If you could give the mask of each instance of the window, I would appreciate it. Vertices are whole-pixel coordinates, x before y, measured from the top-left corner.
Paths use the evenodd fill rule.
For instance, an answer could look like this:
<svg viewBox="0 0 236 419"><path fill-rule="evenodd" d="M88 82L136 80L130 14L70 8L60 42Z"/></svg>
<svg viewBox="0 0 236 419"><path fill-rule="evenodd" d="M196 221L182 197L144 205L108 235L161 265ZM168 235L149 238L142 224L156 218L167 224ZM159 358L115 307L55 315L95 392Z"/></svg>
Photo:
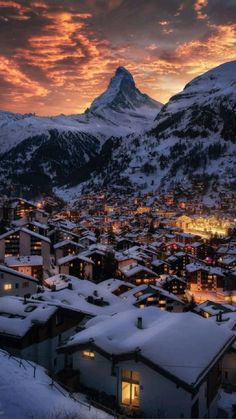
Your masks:
<svg viewBox="0 0 236 419"><path fill-rule="evenodd" d="M4 279L4 273L0 273L0 279Z"/></svg>
<svg viewBox="0 0 236 419"><path fill-rule="evenodd" d="M55 319L56 323L57 326L63 323L63 316L61 312L57 312L56 315L56 321Z"/></svg>
<svg viewBox="0 0 236 419"><path fill-rule="evenodd" d="M19 284L17 283L15 283L15 288L18 289L19 288Z"/></svg>
<svg viewBox="0 0 236 419"><path fill-rule="evenodd" d="M22 283L22 288L26 288L29 287L29 283L30 282L26 281Z"/></svg>
<svg viewBox="0 0 236 419"><path fill-rule="evenodd" d="M95 359L95 355L94 352L88 350L84 350L86 351L83 351L83 357L89 359Z"/></svg>
<svg viewBox="0 0 236 419"><path fill-rule="evenodd" d="M7 291L12 289L12 284L10 283L6 283L8 284L4 284L4 290Z"/></svg>
<svg viewBox="0 0 236 419"><path fill-rule="evenodd" d="M140 378L139 372L133 371L127 369L123 369L122 372L121 393L121 403L127 406L138 407L139 407L140 402L139 398L140 386L139 384Z"/></svg>

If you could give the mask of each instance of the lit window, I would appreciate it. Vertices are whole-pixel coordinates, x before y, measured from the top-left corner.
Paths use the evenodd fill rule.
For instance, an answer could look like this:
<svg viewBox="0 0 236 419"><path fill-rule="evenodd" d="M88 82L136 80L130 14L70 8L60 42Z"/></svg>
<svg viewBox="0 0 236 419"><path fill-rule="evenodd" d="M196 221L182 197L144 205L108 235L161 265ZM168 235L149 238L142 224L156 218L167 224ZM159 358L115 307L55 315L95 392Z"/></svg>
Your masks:
<svg viewBox="0 0 236 419"><path fill-rule="evenodd" d="M12 284L8 283L6 284L4 284L4 290L7 291L12 289Z"/></svg>
<svg viewBox="0 0 236 419"><path fill-rule="evenodd" d="M90 351L83 351L83 357L89 359L94 359L95 357L95 356L94 352Z"/></svg>
<svg viewBox="0 0 236 419"><path fill-rule="evenodd" d="M123 405L130 406L139 407L140 402L139 398L140 384L139 386L140 377L139 373L131 370L123 369L125 370L122 370L121 397L121 401Z"/></svg>
<svg viewBox="0 0 236 419"><path fill-rule="evenodd" d="M156 298L152 296L151 296L147 298L147 301L152 301L156 300Z"/></svg>

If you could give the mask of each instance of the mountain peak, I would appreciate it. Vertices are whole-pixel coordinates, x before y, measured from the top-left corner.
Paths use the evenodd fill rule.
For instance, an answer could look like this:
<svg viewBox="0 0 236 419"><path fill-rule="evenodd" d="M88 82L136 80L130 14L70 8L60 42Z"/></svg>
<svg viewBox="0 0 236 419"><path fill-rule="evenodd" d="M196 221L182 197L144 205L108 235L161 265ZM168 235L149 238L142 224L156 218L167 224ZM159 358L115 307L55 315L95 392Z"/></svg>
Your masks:
<svg viewBox="0 0 236 419"><path fill-rule="evenodd" d="M115 77L121 76L123 77L127 77L133 80L133 77L131 73L124 67L123 66L119 66L119 68L118 66L115 73Z"/></svg>
<svg viewBox="0 0 236 419"><path fill-rule="evenodd" d="M95 112L100 114L101 111L105 109L111 109L117 111L124 111L128 109L134 111L144 107L159 110L162 105L151 98L147 95L142 93L137 89L132 75L125 67L119 66L116 70L114 75L111 79L109 84L107 90L95 99L92 103L89 111Z"/></svg>

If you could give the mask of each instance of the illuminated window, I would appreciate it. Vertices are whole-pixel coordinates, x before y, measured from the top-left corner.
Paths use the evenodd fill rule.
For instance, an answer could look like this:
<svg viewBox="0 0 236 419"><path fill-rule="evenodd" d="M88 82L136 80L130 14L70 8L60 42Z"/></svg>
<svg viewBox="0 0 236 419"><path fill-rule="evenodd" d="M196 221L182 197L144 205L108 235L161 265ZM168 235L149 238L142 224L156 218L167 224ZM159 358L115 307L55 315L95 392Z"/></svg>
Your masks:
<svg viewBox="0 0 236 419"><path fill-rule="evenodd" d="M95 359L95 355L94 352L87 350L85 351L83 351L83 357L89 359Z"/></svg>
<svg viewBox="0 0 236 419"><path fill-rule="evenodd" d="M12 289L12 284L8 283L6 284L4 284L4 290L7 291Z"/></svg>
<svg viewBox="0 0 236 419"><path fill-rule="evenodd" d="M123 369L122 372L121 394L121 403L127 406L139 407L140 401L139 392L140 394L140 386L139 382L140 380L140 376L138 372L125 369Z"/></svg>
<svg viewBox="0 0 236 419"><path fill-rule="evenodd" d="M147 301L152 301L156 300L156 298L152 296L151 296L147 298Z"/></svg>

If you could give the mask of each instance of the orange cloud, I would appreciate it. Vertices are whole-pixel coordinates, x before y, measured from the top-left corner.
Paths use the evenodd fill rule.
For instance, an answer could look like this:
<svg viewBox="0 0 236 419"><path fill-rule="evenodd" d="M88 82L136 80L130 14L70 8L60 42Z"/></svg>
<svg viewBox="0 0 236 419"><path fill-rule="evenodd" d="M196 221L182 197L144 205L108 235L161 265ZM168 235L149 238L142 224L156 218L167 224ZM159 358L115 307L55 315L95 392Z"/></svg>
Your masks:
<svg viewBox="0 0 236 419"><path fill-rule="evenodd" d="M31 79L25 74L21 71L19 67L15 64L14 60L8 59L4 57L0 56L0 74L3 79L14 87L16 94L18 90L21 92L21 98L27 98L35 96L39 96L44 97L48 92L48 90L40 85L39 83Z"/></svg>
<svg viewBox="0 0 236 419"><path fill-rule="evenodd" d="M236 24L232 24L230 25L221 25L217 26L213 25L209 26L213 33L209 38L204 41L197 40L182 44L176 49L176 54L181 60L186 62L186 66L187 74L198 74L211 68L225 61L235 60L236 34Z"/></svg>
<svg viewBox="0 0 236 419"><path fill-rule="evenodd" d="M11 0L7 1L0 0L0 8L7 8L3 18L3 23L7 28L11 19L18 20L11 25L23 28L20 33L23 33L24 42L9 42L13 52L11 56L8 49L5 57L0 57L0 75L6 83L4 100L0 100L13 110L24 111L31 109L43 114L70 113L82 112L92 100L106 88L110 78L118 65L123 65L131 71L139 88L156 99L165 102L174 94L183 88L191 78L225 61L235 59L235 25L229 24L216 25L211 23L204 10L208 4L208 0L194 0L193 6L183 2L174 7L173 14L161 15L150 32L151 36L134 36L136 27L127 28L124 37L121 28L119 35L113 36L113 27L103 33L103 25L97 22L100 17L101 7L96 0L86 0L92 8L67 7L65 2L50 2L46 0L24 0L24 6L18 1ZM122 8L127 11L126 0L106 0L105 4L110 13L117 15L117 9ZM180 27L181 19L188 19L188 7L194 22L193 35L189 32L191 28ZM194 10L196 14L195 21L192 16ZM88 12L92 10L93 16ZM30 15L31 21L27 21ZM23 29L24 19L26 23Z"/></svg>
<svg viewBox="0 0 236 419"><path fill-rule="evenodd" d="M208 0L196 0L196 2L194 4L194 10L195 10L197 15L197 19L202 20L207 19L208 16L201 10L204 8L208 5Z"/></svg>

